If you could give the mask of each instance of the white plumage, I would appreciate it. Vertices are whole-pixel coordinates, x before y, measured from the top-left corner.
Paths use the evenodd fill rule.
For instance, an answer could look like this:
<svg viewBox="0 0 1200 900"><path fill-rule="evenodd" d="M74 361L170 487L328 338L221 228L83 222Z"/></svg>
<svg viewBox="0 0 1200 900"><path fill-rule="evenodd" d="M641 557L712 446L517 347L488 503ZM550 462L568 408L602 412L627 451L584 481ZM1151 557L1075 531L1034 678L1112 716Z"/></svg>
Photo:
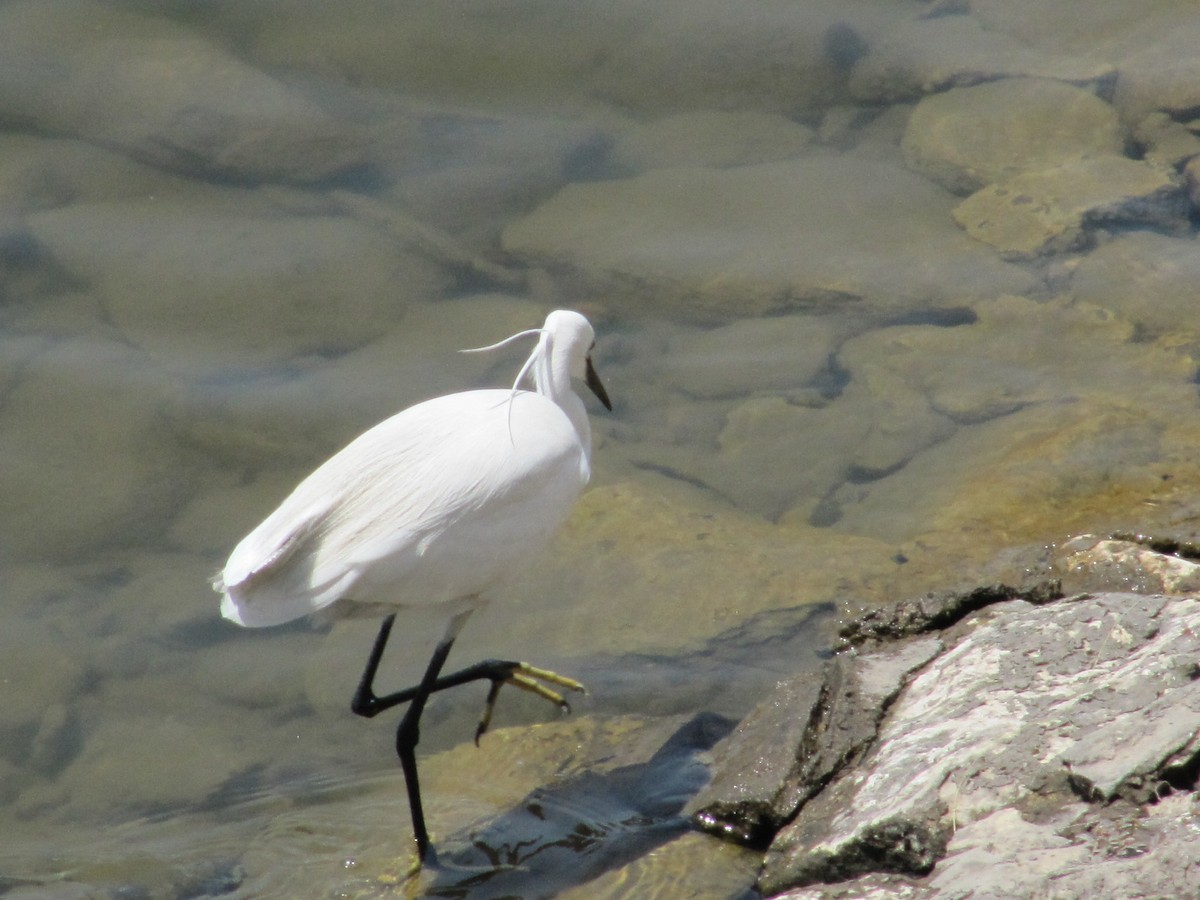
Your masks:
<svg viewBox="0 0 1200 900"><path fill-rule="evenodd" d="M585 379L593 332L584 316L559 310L548 317L530 362L537 391L479 390L445 395L410 407L365 432L306 478L281 505L235 548L215 586L223 594L222 613L227 619L251 627L276 625L321 610L346 597L345 614L370 609L449 603L479 595L511 574L543 547L565 519L590 475L590 430L584 406L569 384L572 372Z"/></svg>
<svg viewBox="0 0 1200 900"><path fill-rule="evenodd" d="M565 700L545 683L582 691L578 682L515 661L487 660L448 676L438 678L460 628L485 594L529 561L561 525L590 476L591 435L586 410L570 384L572 377L582 379L610 410L611 404L589 360L595 333L586 319L576 312L560 310L550 314L541 328L515 335L495 347L531 333L539 337L512 390L476 390L442 396L410 407L365 432L307 477L277 509L236 546L214 586L222 595L221 614L240 625L255 627L276 625L325 609L334 614L387 613L352 702L352 711L367 718L405 702L409 705L397 731L396 747L405 776L419 861L431 852L423 815L415 755L421 713L431 693L480 679L493 684L476 738L485 731L499 686L511 682L566 707ZM398 608L442 605L450 621L418 686L379 697L373 681ZM518 389L527 374L532 374L535 391Z"/></svg>

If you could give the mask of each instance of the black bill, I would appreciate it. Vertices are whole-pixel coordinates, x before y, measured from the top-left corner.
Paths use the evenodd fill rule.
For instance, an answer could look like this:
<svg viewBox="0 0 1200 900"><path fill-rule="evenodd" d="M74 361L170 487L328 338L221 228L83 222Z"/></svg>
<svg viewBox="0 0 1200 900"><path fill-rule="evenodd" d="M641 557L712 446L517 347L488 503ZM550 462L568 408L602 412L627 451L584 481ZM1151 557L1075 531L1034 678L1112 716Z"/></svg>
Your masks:
<svg viewBox="0 0 1200 900"><path fill-rule="evenodd" d="M597 374L589 356L586 360L586 373L585 382L587 386L597 397L607 410L612 411L612 405L606 391Z"/></svg>

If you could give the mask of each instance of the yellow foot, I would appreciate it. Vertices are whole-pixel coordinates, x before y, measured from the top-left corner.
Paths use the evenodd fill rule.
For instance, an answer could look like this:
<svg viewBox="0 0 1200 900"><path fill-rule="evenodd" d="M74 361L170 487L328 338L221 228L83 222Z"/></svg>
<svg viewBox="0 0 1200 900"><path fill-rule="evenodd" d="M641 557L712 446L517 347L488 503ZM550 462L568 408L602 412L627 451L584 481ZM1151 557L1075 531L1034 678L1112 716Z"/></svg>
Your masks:
<svg viewBox="0 0 1200 900"><path fill-rule="evenodd" d="M475 738L476 745L489 728L499 690L505 684L510 684L520 689L534 694L555 704L565 713L570 711L570 705L561 693L548 686L553 685L575 692L586 693L586 689L582 683L549 670L543 669L521 662L514 669L507 680L494 682L488 694L483 715L476 731Z"/></svg>
<svg viewBox="0 0 1200 900"><path fill-rule="evenodd" d="M395 870L378 875L376 881L380 887L389 888L400 888L404 897L414 899L423 895L423 876L427 875L432 878L431 869L438 867L437 855L431 846L425 861L414 852L406 868L401 871Z"/></svg>
<svg viewBox="0 0 1200 900"><path fill-rule="evenodd" d="M549 670L542 669L522 662L519 669L513 673L508 683L542 697L558 705L569 709L569 705L561 694L551 689L541 682L557 685L571 691L582 693L586 693L586 688L582 683Z"/></svg>

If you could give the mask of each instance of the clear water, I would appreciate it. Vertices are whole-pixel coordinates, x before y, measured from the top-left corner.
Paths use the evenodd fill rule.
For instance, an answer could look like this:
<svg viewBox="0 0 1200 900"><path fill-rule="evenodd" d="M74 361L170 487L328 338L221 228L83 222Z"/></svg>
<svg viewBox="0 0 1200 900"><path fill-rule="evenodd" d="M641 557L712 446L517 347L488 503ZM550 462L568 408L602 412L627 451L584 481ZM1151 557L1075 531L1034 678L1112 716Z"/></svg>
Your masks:
<svg viewBox="0 0 1200 900"><path fill-rule="evenodd" d="M1088 530L1190 529L1195 505L1196 333L1161 259L1188 285L1187 229L1122 233L1036 260L1014 261L963 235L949 217L960 198L905 168L900 143L914 97L862 100L847 77L860 55L925 10L926 3L767 3L748 11L711 2L526 4L102 3L37 1L0 8L0 726L0 894L16 897L371 896L427 890L438 896L739 896L753 885L754 857L688 832L675 803L692 789L694 746L647 769L670 735L698 714L738 718L783 677L817 665L831 643L837 606L850 609L973 579L997 554ZM482 695L440 697L427 713L421 746L429 819L450 873L404 884L410 827L388 721L359 721L347 706L377 624L368 621L245 632L221 620L208 582L235 543L320 461L374 422L428 395L512 381L524 351L458 355L533 325L558 305L582 309L598 328L596 359L616 410L594 408L594 483L547 557L468 623L452 658L524 657L587 683L569 718L514 690L503 694L493 734L470 746ZM1081 25L1050 10L1043 35L1033 6L1003 13L984 3L976 15L1055 60L1078 65ZM444 623L413 615L397 628L383 670L397 687L416 679ZM1113 3L1098 46L1117 59L1138 37ZM487 867L522 840L536 849L515 868ZM546 802L563 813L528 831L528 810ZM1156 16L1196 16L1166 3Z"/></svg>

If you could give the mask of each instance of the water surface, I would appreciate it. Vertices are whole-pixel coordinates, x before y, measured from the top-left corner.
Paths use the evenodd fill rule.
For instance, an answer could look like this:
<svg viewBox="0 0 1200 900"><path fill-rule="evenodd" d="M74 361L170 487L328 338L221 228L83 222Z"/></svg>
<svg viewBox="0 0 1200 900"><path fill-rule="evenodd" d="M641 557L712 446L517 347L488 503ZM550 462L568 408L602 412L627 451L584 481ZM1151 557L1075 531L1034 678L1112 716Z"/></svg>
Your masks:
<svg viewBox="0 0 1200 900"><path fill-rule="evenodd" d="M459 355L535 325L555 306L579 308L597 325L596 361L616 407L593 410L594 482L550 552L467 625L451 660L521 657L583 679L590 689L567 718L516 690L503 694L493 733L470 746L483 691L440 698L430 707L420 744L430 822L447 867L419 884L436 896L742 896L754 882L754 856L690 832L679 812L720 729L689 742L671 736L741 716L780 679L817 666L831 642L835 611L978 579L995 558L1086 530L1190 530L1196 505L1195 242L1182 187L1101 221L1083 216L1031 255L974 238L953 218L966 190L905 130L922 95L1006 81L1000 122L1048 77L1081 93L1086 146L1156 165L1132 124L1160 101L1144 80L1146 47L1197 15L1181 3L1128 22L1115 2L1090 42L1076 19L1025 4L929 18L924 2L768 3L747 11L713 3L358 5L305 2L206 4L40 0L0 10L0 659L0 893L9 896L375 896L402 892L410 827L388 721L359 721L347 707L377 623L354 621L247 632L221 620L208 583L234 545L313 467L369 425L429 395L512 382L525 350ZM413 614L395 631L381 677L398 688L416 679L444 623Z"/></svg>

